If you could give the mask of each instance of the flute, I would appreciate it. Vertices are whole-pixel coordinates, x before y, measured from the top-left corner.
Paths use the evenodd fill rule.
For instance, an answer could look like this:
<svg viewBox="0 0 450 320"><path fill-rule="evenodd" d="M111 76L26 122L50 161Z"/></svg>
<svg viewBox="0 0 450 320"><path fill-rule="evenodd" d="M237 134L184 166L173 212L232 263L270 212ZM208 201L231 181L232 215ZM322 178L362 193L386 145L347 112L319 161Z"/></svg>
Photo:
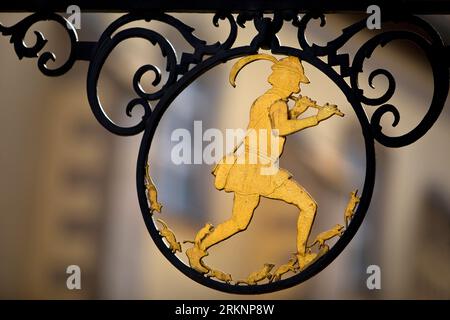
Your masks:
<svg viewBox="0 0 450 320"><path fill-rule="evenodd" d="M297 97L292 95L288 97L290 98L289 99L293 100L293 101L297 102L301 99L301 95L300 97ZM313 104L308 106L309 107L315 108L317 109L321 109L322 107L316 104L318 103L314 102Z"/></svg>
<svg viewBox="0 0 450 320"><path fill-rule="evenodd" d="M345 114L338 109L337 106L326 103L325 106L321 106L316 103L311 101L312 103L310 106L308 103L308 108L311 107L320 110L326 107L335 107L336 109L335 114L338 116L343 117ZM291 96L288 98L294 101L297 102L301 99L301 96L299 97L294 96ZM290 112L292 113L293 117L297 118L300 115L297 113L292 111L295 109L291 109Z"/></svg>

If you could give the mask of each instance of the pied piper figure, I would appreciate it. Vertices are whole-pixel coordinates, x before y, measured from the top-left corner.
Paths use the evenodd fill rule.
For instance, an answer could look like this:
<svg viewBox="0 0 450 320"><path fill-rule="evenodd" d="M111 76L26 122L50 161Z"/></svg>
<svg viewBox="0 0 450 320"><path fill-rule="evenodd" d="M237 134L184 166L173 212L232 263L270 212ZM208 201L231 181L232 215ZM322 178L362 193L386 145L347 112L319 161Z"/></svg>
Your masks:
<svg viewBox="0 0 450 320"><path fill-rule="evenodd" d="M277 160L282 153L285 141L287 136L308 128L313 127L335 115L343 117L345 115L334 105L319 106L313 101L307 97L296 97L292 95L300 93L300 83L308 84L309 80L305 75L301 61L296 57L290 56L280 60L268 54L258 54L242 58L234 65L230 74L230 83L235 87L235 79L240 70L246 65L256 60L268 60L273 62L272 71L267 81L273 86L253 102L250 112L250 118L247 132L252 130L257 132L263 130L270 136L274 131L278 133L277 148L273 148L270 138L262 140L260 135L256 134L258 141L256 150L248 134L244 138L243 142L244 148L243 155L237 155L235 150L232 155L225 156L216 166L213 171L215 178L215 187L226 192L234 192L234 198L232 214L230 219L218 225L208 233L200 235L202 239L186 251L190 266L197 271L204 274L208 273L210 269L202 260L208 253L209 248L225 240L247 228L259 203L261 196L272 199L281 200L297 207L299 211L297 226L297 259L301 271L317 258L317 254L307 250L307 243L317 210L317 204L304 188L295 181L290 173L283 169L279 169L273 174L261 174L261 169L274 167ZM266 163L249 164L248 161L237 161L240 156L247 160L256 153L260 157L265 159ZM309 108L314 108L318 110L316 115L300 119L296 118ZM290 99L295 101L294 107L290 110L287 103ZM258 152L262 149L267 150L270 157ZM268 144L261 148L260 143Z"/></svg>

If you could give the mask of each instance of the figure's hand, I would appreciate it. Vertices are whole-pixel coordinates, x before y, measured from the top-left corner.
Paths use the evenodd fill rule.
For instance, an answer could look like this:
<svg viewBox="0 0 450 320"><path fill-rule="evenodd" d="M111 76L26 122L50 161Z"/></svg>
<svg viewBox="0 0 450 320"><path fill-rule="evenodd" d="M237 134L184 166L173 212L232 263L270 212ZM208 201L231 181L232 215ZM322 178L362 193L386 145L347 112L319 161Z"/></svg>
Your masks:
<svg viewBox="0 0 450 320"><path fill-rule="evenodd" d="M319 122L327 119L335 115L342 117L344 116L344 113L343 113L338 109L336 105L331 105L327 103L321 108L320 108L318 113L317 114L317 119Z"/></svg>
<svg viewBox="0 0 450 320"><path fill-rule="evenodd" d="M307 110L308 108L317 106L316 101L311 100L309 97L303 96L300 98L296 99L295 105L294 106L290 111L290 118L293 119L297 118L299 116Z"/></svg>
<svg viewBox="0 0 450 320"><path fill-rule="evenodd" d="M309 107L315 106L317 104L316 101L313 100L306 96L302 96L301 98L297 99L297 100L294 107L298 107L305 106L306 108Z"/></svg>

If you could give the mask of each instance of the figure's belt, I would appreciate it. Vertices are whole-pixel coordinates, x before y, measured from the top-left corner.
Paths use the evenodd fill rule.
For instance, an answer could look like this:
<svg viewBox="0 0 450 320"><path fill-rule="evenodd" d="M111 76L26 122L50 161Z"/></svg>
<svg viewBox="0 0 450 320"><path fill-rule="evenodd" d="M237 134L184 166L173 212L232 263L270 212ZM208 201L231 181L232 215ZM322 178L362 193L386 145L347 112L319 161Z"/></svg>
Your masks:
<svg viewBox="0 0 450 320"><path fill-rule="evenodd" d="M279 156L275 156L273 157L266 155L268 154L261 153L256 150L252 149L246 147L245 150L246 153L251 154L263 159L270 163L273 163L279 161Z"/></svg>

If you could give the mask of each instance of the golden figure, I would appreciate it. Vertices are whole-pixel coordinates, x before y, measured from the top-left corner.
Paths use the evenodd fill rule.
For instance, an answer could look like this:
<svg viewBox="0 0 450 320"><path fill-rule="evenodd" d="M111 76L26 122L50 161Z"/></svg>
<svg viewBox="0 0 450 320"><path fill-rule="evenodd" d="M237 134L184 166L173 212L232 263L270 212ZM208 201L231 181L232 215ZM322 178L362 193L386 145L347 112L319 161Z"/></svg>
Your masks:
<svg viewBox="0 0 450 320"><path fill-rule="evenodd" d="M357 196L358 190L357 190L350 192L350 200L345 210L344 216L345 222L345 226L348 227L348 225L351 219L352 219L355 212L356 208L360 201L360 198Z"/></svg>
<svg viewBox="0 0 450 320"><path fill-rule="evenodd" d="M157 200L157 190L153 181L149 173L149 166L147 163L145 168L146 172L145 181L145 186L146 188L148 201L150 202L150 209L151 213L154 211L161 213L162 206Z"/></svg>
<svg viewBox="0 0 450 320"><path fill-rule="evenodd" d="M208 255L208 249L247 228L259 203L261 196L272 199L280 200L293 205L299 209L299 217L297 223L297 257L299 268L303 269L319 256L307 249L307 243L317 210L317 204L304 188L296 182L288 171L281 169L270 175L261 174L263 168L273 168L282 152L287 136L308 128L313 127L335 115L340 116L345 116L335 105L326 104L322 107L306 96L295 97L292 95L300 93L300 83L309 83L300 60L296 57L290 56L280 60L270 55L264 54L258 54L241 58L233 67L230 74L230 84L235 87L235 79L240 70L246 65L256 60L268 60L273 62L272 71L267 81L273 86L253 102L251 107L248 130L262 131L267 133L266 140L257 135L256 149L248 134L243 140L244 150L243 155L237 155L235 151L232 155L227 155L214 167L215 187L219 190L224 190L228 192L234 192L234 200L231 218L212 229L206 236L203 232L201 241L195 242L194 246L186 251L190 266L199 272L206 274L210 269L201 260ZM317 108L317 114L306 118L296 119L309 108ZM250 164L247 160L256 154L259 159L263 159L265 163ZM277 150L273 150L271 140L278 138ZM288 104L289 99L296 101L294 106L290 111ZM273 130L277 130L278 134L275 138ZM266 154L260 153L260 149L266 150Z"/></svg>
<svg viewBox="0 0 450 320"><path fill-rule="evenodd" d="M265 280L263 279L267 279L270 281L272 278L272 274L269 272L273 269L274 265L272 264L268 264L266 263L262 269L258 271L256 271L250 274L246 280L239 280L234 284L238 285L242 283L244 284L251 285L255 285L259 282Z"/></svg>

